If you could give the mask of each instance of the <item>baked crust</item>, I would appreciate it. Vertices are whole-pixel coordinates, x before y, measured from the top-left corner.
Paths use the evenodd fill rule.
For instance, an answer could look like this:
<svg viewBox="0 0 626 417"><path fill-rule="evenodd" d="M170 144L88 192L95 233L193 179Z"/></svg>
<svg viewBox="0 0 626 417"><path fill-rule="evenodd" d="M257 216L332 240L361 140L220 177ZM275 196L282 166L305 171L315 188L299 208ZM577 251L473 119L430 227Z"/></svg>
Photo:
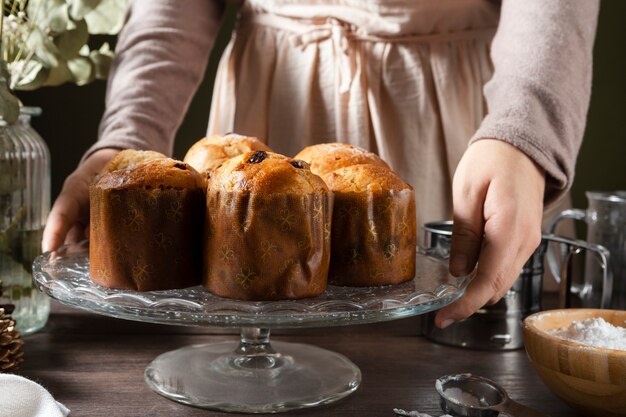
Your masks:
<svg viewBox="0 0 626 417"><path fill-rule="evenodd" d="M203 138L191 146L184 157L183 161L194 167L200 173L211 171L229 159L247 152L260 150L267 151L272 151L269 147L255 137L249 137L232 133L223 136L217 135Z"/></svg>
<svg viewBox="0 0 626 417"><path fill-rule="evenodd" d="M389 169L389 165L377 155L362 148L347 144L341 143L325 143L306 147L294 157L303 160L309 163L311 167L311 171L326 180L327 175L336 170L348 166L360 164L369 164L378 166Z"/></svg>
<svg viewBox="0 0 626 417"><path fill-rule="evenodd" d="M329 282L336 285L357 286L376 286L398 284L412 279L415 274L416 234L416 211L414 191L411 186L403 181L393 172L383 167L367 164L361 164L338 169L329 175L328 184L335 197L332 223L331 242L331 258L329 276Z"/></svg>
<svg viewBox="0 0 626 417"><path fill-rule="evenodd" d="M253 192L277 194L313 194L328 193L328 188L323 180L318 176L311 172L309 165L302 161L271 152L261 151L253 151L231 158L210 174L210 188L231 192Z"/></svg>
<svg viewBox="0 0 626 417"><path fill-rule="evenodd" d="M186 163L168 158L160 158L139 163L128 168L115 170L105 175L102 175L95 179L95 184L98 188L116 190L129 189L165 189L169 188L176 189L199 188L204 188L205 184L205 180L196 170Z"/></svg>
<svg viewBox="0 0 626 417"><path fill-rule="evenodd" d="M141 163L133 167L117 170L104 174L90 185L90 275L93 282L106 287L143 291L183 288L201 284L201 257L204 202L204 179L193 168L181 162L168 159L158 159Z"/></svg>
<svg viewBox="0 0 626 417"><path fill-rule="evenodd" d="M118 153L103 169L100 174L104 174L108 172L112 172L118 170L128 169L145 162L160 159L167 159L166 156L158 152L146 150L125 149Z"/></svg>
<svg viewBox="0 0 626 417"><path fill-rule="evenodd" d="M207 208L205 221L203 285L212 293L224 297L248 300L263 300L294 299L317 296L326 289L330 256L330 227L332 208L332 195L322 180L310 172L307 164L283 156L262 151L248 153L231 159L218 168L211 177L207 192Z"/></svg>
<svg viewBox="0 0 626 417"><path fill-rule="evenodd" d="M357 164L337 169L326 176L326 182L329 188L334 192L361 192L396 191L409 190L413 188L401 179L396 173L387 168L381 166L370 164Z"/></svg>

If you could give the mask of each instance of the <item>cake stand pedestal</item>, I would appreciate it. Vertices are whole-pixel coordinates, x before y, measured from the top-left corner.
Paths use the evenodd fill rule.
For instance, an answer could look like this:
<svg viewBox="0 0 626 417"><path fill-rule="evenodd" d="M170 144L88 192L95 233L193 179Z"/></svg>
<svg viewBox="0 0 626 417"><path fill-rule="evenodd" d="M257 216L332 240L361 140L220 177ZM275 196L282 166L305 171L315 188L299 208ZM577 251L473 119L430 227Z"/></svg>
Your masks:
<svg viewBox="0 0 626 417"><path fill-rule="evenodd" d="M246 413L272 413L317 406L333 402L357 390L361 380L361 370L343 355L306 344L270 342L270 328L297 328L334 326L385 321L421 314L436 310L461 297L468 282L468 277L456 278L449 275L445 262L417 253L417 270L414 280L399 285L361 288L329 286L326 292L318 297L299 300L252 302L225 299L211 295L200 287L166 291L140 292L105 288L92 283L89 277L88 241L73 245L68 245L42 255L35 260L33 267L34 280L39 289L66 305L122 319L174 325L241 327L240 343L215 343L187 346L160 355L151 362L145 372L145 380L154 391L177 402L203 408Z"/></svg>
<svg viewBox="0 0 626 417"><path fill-rule="evenodd" d="M248 413L270 413L315 406L332 402L344 397L356 390L361 380L360 370L345 356L310 345L277 342L269 343L269 329L243 328L239 345L229 342L188 346L159 355L146 369L145 378L149 386L158 393L173 400L198 407Z"/></svg>

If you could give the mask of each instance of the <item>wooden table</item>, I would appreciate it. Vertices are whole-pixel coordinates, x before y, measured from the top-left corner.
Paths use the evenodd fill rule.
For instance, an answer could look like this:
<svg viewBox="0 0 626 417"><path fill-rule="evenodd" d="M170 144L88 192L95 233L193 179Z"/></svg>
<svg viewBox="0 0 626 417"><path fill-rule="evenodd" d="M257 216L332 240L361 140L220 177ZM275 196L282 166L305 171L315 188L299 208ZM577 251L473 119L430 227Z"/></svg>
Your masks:
<svg viewBox="0 0 626 417"><path fill-rule="evenodd" d="M49 322L44 330L25 338L25 361L19 373L40 383L52 392L54 397L72 410L70 416L150 417L159 416L229 416L234 414L198 409L173 402L151 391L143 380L144 369L157 355L186 345L219 341L238 341L237 331L225 329L169 326L119 320L68 308L54 302ZM272 332L272 340L307 343L341 353L350 358L362 371L362 384L355 393L331 405L281 414L297 416L378 417L394 417L393 407L441 415L434 385L435 379L443 374L468 372L488 377L503 385L512 398L555 417L571 417L577 415L549 391L538 377L527 358L524 350L504 352L488 351L474 351L439 345L419 336L421 316L383 323L342 327L294 330L276 330Z"/></svg>

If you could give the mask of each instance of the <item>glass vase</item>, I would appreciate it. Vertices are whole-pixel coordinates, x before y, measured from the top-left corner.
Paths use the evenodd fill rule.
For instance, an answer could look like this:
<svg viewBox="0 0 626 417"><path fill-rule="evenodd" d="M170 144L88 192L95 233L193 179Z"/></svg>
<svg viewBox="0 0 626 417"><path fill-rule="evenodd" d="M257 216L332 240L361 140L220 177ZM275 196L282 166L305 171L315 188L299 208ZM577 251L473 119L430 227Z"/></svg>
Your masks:
<svg viewBox="0 0 626 417"><path fill-rule="evenodd" d="M43 230L50 206L50 155L46 144L30 124L31 117L41 115L41 109L32 107L22 107L17 123L9 124L0 119L0 278L2 282L2 294L0 304L10 303L16 305L12 315L20 332L25 335L35 332L46 324L50 308L49 298L33 286L32 275L32 263L35 257L41 253L41 243Z"/></svg>

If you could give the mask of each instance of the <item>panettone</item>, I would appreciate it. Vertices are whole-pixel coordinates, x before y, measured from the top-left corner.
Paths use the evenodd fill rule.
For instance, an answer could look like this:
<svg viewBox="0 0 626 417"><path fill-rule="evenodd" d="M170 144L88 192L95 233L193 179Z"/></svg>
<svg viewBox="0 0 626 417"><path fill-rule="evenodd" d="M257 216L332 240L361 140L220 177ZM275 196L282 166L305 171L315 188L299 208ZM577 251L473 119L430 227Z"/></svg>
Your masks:
<svg viewBox="0 0 626 417"><path fill-rule="evenodd" d="M311 171L324 179L332 172L340 168L360 164L369 164L389 168L385 161L375 154L362 148L342 143L325 143L306 147L294 157L307 162L311 165Z"/></svg>
<svg viewBox="0 0 626 417"><path fill-rule="evenodd" d="M415 197L413 189L390 170L381 166L369 164L360 164L337 169L326 177L329 188L334 194L329 282L336 285L359 286L376 286L400 283L412 279L415 273L416 237Z"/></svg>
<svg viewBox="0 0 626 417"><path fill-rule="evenodd" d="M103 173L90 186L90 274L93 282L106 287L144 291L182 288L200 284L201 278L201 257L205 179L188 164L167 158L158 158L141 162L119 163L125 168ZM126 155L126 162L138 159L142 155Z"/></svg>
<svg viewBox="0 0 626 417"><path fill-rule="evenodd" d="M100 173L101 175L110 172L131 168L139 164L153 160L162 159L166 159L166 156L158 152L146 150L140 150L126 149L118 153L103 169Z"/></svg>
<svg viewBox="0 0 626 417"><path fill-rule="evenodd" d="M183 160L201 173L210 171L229 159L247 152L260 150L267 151L271 151L271 149L255 137L248 137L232 133L222 136L213 136L204 138L193 144L186 154Z"/></svg>
<svg viewBox="0 0 626 417"><path fill-rule="evenodd" d="M267 151L253 151L230 159L211 173L207 191L207 209L205 223L203 284L210 292L223 297L250 300L296 299L319 295L326 289L330 252L330 228L332 205L332 196L322 179L311 172L307 163Z"/></svg>

